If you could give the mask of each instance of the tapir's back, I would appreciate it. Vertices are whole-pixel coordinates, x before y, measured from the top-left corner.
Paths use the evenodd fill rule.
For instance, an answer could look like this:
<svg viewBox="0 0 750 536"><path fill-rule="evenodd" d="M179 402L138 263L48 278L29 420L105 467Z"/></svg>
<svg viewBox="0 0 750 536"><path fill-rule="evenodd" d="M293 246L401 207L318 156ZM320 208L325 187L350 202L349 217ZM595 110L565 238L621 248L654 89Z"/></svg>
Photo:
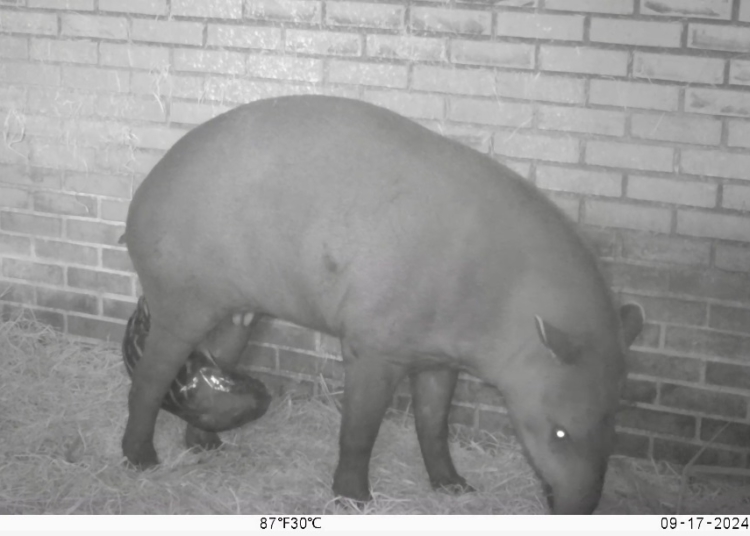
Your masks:
<svg viewBox="0 0 750 536"><path fill-rule="evenodd" d="M207 294L220 295L237 306L252 304L256 309L318 329L336 332L351 303L359 303L371 315L398 298L401 308L409 309L411 299L422 310L438 307L436 293L449 301L466 298L470 285L455 280L461 274L475 282L472 292L494 303L509 293L531 261L530 250L553 256L555 248L580 266L569 266L575 278L597 277L592 261L558 211L510 171L470 149L438 135L398 115L357 100L307 96L261 101L240 107L192 130L166 154L136 193L128 220L128 245L139 273L169 273L176 289L186 281L200 282ZM484 305L474 302L471 310L480 312ZM456 303L445 303L450 308L461 307ZM491 279L491 288L480 288Z"/></svg>

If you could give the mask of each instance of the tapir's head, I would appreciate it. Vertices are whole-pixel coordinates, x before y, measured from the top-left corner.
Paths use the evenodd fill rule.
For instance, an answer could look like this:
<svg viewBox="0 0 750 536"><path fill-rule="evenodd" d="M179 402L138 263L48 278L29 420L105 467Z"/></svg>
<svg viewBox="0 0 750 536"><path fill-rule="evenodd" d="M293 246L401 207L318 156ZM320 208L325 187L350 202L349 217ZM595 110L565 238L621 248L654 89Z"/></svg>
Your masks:
<svg viewBox="0 0 750 536"><path fill-rule="evenodd" d="M615 417L625 379L624 352L638 335L643 327L643 311L640 306L629 304L621 307L619 333L609 341L602 341L602 337L568 334L539 317L534 317L538 339L537 350L523 358L527 367L521 380L507 391L507 404L515 427L532 465L543 482L549 505L553 514L590 514L598 506L609 457L613 449L615 436Z"/></svg>

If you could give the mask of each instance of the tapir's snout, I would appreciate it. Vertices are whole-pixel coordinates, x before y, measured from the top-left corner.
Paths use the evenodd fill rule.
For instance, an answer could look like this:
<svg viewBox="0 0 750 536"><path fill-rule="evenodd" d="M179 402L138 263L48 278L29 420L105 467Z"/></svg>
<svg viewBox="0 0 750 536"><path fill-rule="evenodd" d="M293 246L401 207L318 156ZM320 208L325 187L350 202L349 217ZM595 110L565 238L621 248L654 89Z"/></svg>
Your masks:
<svg viewBox="0 0 750 536"><path fill-rule="evenodd" d="M554 488L545 482L543 484L543 490L547 500L549 508L552 514L557 515L588 515L592 514L599 504L603 485L603 478L598 478L593 482L582 487L587 490L582 492L580 487L563 485Z"/></svg>

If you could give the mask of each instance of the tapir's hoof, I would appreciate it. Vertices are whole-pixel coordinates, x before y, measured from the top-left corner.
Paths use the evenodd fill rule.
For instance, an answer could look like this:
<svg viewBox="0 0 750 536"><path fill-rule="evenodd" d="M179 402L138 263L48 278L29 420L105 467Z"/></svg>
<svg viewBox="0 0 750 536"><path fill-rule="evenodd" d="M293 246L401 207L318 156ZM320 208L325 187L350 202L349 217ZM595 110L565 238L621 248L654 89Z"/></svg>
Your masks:
<svg viewBox="0 0 750 536"><path fill-rule="evenodd" d="M129 448L125 445L123 445L123 452L125 456L125 463L126 467L142 471L152 468L158 465L159 461L153 445L136 449Z"/></svg>
<svg viewBox="0 0 750 536"><path fill-rule="evenodd" d="M476 492L475 488L467 483L463 478L459 477L457 480L440 482L434 481L431 482L433 489L455 495L458 495L466 493Z"/></svg>
<svg viewBox="0 0 750 536"><path fill-rule="evenodd" d="M338 498L356 503L364 504L372 500L372 497L367 480L355 477L354 475L336 471L334 475L333 490L334 495Z"/></svg>
<svg viewBox="0 0 750 536"><path fill-rule="evenodd" d="M209 450L217 450L224 444L216 432L207 432L189 424L186 426L185 439L185 443L188 449Z"/></svg>
<svg viewBox="0 0 750 536"><path fill-rule="evenodd" d="M239 427L264 415L270 404L271 397L263 383L249 375L223 370L216 364L211 356L199 351L191 353L186 364L181 368L161 404L162 408L182 419L191 425L207 432L219 432ZM150 329L150 314L144 297L141 296L133 313L127 324L122 346L123 357L128 374L132 377L133 371L144 350L145 339ZM244 324L252 320L252 315L240 315L237 320Z"/></svg>

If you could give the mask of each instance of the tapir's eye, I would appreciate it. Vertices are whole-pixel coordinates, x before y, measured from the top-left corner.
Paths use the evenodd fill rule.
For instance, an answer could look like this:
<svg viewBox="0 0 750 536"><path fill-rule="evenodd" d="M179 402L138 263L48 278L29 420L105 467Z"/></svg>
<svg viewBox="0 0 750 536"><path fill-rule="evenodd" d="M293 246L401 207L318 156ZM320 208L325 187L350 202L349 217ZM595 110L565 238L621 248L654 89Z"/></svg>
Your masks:
<svg viewBox="0 0 750 536"><path fill-rule="evenodd" d="M554 439L558 441L564 441L570 438L568 433L564 428L560 427L554 427L553 430L552 435L553 439Z"/></svg>

